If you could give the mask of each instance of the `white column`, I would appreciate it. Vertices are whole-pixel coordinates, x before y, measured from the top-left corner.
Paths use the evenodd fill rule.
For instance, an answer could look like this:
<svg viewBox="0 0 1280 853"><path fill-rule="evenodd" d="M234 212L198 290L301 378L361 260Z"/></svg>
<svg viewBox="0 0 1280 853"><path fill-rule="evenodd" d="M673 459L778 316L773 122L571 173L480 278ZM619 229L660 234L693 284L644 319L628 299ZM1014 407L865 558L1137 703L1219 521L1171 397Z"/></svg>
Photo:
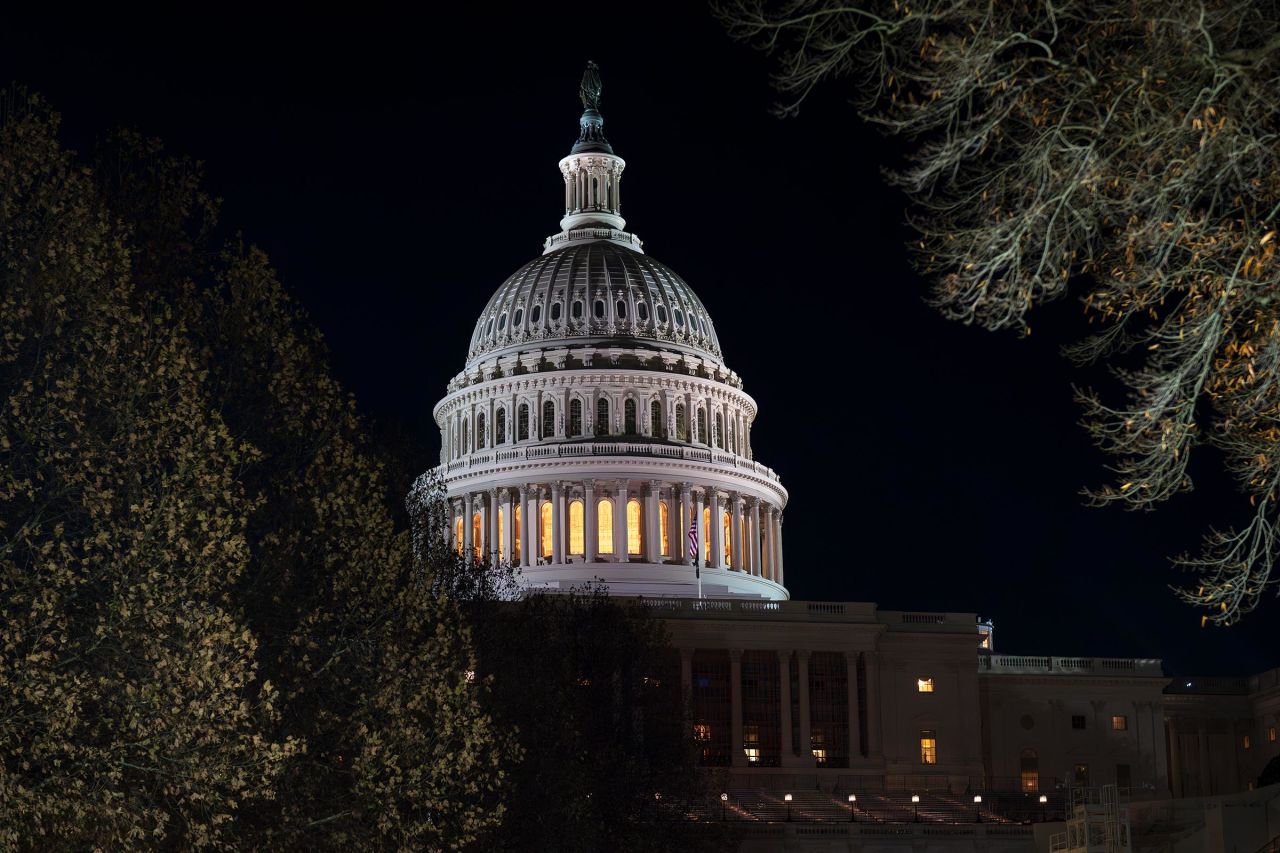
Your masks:
<svg viewBox="0 0 1280 853"><path fill-rule="evenodd" d="M629 559L627 544L627 521L628 483L625 479L617 483L615 488L613 533L615 561L626 563Z"/></svg>
<svg viewBox="0 0 1280 853"><path fill-rule="evenodd" d="M474 513L473 504L473 497L470 492L464 496L463 502L464 510L463 527L464 553L468 561L473 559L473 549L475 544L473 541L473 527L472 518Z"/></svg>
<svg viewBox="0 0 1280 853"><path fill-rule="evenodd" d="M488 491L487 514L487 540L485 544L487 554L492 562L498 562L501 556L498 529L498 491L495 487Z"/></svg>
<svg viewBox="0 0 1280 853"><path fill-rule="evenodd" d="M750 500L751 511L749 523L750 545L749 551L750 567L751 573L756 576L762 576L761 549L761 531L760 500L753 496Z"/></svg>
<svg viewBox="0 0 1280 853"><path fill-rule="evenodd" d="M731 494L730 499L732 511L731 522L731 532L732 566L735 570L744 572L750 570L743 545L742 528L742 497L737 494Z"/></svg>
<svg viewBox="0 0 1280 853"><path fill-rule="evenodd" d="M597 515L594 492L594 480L588 479L583 483L584 493L584 546L586 562L590 563L598 561L597 542L598 532Z"/></svg>
<svg viewBox="0 0 1280 853"><path fill-rule="evenodd" d="M642 533L644 545L644 557L647 562L657 564L662 562L661 549L661 532L660 528L661 520L659 509L660 495L660 482L655 480L649 480L646 485L644 493L644 521Z"/></svg>
<svg viewBox="0 0 1280 853"><path fill-rule="evenodd" d="M783 517L780 508L779 508L775 525L775 551L776 557L774 581L780 585L785 585L784 580L784 564L782 534Z"/></svg>
<svg viewBox="0 0 1280 853"><path fill-rule="evenodd" d="M692 521L695 526L698 533L697 539L698 551L693 557L696 565L701 562L703 553L705 552L706 533L704 522L703 503L704 493L700 489L695 491L693 509L694 513Z"/></svg>
<svg viewBox="0 0 1280 853"><path fill-rule="evenodd" d="M764 546L762 552L761 575L772 580L775 572L774 567L774 507L765 504L765 519L763 523Z"/></svg>
<svg viewBox="0 0 1280 853"><path fill-rule="evenodd" d="M708 490L708 498L710 510L710 522L709 540L711 544L708 568L719 568L723 566L723 528L721 503L718 491L713 488Z"/></svg>
<svg viewBox="0 0 1280 853"><path fill-rule="evenodd" d="M552 548L553 552L552 559L555 564L563 564L565 560L564 556L566 537L566 531L565 508L563 503L562 484L558 481L554 481L551 486L552 496Z"/></svg>
<svg viewBox="0 0 1280 853"><path fill-rule="evenodd" d="M502 491L502 504L505 515L502 548L504 552L503 559L511 564L515 564L515 544L516 540L515 531L514 497L513 490L505 487Z"/></svg>

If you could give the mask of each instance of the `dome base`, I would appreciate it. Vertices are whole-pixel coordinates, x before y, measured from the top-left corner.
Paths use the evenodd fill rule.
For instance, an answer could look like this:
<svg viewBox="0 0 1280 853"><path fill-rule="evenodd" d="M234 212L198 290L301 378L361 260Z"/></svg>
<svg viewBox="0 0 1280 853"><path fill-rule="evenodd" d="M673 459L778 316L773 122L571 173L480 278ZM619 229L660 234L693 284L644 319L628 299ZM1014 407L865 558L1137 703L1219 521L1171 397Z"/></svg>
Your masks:
<svg viewBox="0 0 1280 853"><path fill-rule="evenodd" d="M599 582L607 585L609 596L620 597L636 596L698 598L698 582L692 566L667 564L601 562L592 563L575 562L564 565L523 567L518 580L527 589L563 591ZM701 589L703 598L734 598L775 601L788 600L789 595L784 587L765 578L731 570L703 567L701 571Z"/></svg>

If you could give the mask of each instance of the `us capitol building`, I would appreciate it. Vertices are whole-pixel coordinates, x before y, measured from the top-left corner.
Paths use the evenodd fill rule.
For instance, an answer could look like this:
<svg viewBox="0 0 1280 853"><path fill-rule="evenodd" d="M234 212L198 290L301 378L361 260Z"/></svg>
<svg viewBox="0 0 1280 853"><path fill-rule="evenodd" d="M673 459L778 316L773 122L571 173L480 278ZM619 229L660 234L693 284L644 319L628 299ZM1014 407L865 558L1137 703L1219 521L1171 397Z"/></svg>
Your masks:
<svg viewBox="0 0 1280 853"><path fill-rule="evenodd" d="M722 798L690 817L741 822L744 850L801 849L1036 850L1235 849L1251 853L1280 835L1280 788L1256 786L1265 766L1279 755L1280 669L1244 679L1168 677L1158 660L997 655L992 627L974 614L890 611L868 602L793 602L785 586L783 520L788 494L775 471L754 458L750 435L759 407L724 358L710 312L683 278L648 254L622 218L621 179L626 165L604 136L598 71L590 64L583 80L579 138L558 165L564 182L563 216L539 255L506 279L484 306L471 336L466 363L434 410L443 445L437 474L447 489L450 541L459 551L518 565L529 589L556 591L603 579L613 596L639 597L664 619L680 656L682 689L705 766L724 768Z"/></svg>

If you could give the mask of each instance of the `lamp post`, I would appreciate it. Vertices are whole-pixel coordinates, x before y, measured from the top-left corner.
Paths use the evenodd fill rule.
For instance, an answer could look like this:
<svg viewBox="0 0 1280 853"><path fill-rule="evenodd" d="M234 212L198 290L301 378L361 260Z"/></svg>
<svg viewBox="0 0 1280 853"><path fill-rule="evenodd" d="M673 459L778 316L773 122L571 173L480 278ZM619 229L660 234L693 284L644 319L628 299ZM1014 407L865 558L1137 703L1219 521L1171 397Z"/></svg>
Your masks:
<svg viewBox="0 0 1280 853"><path fill-rule="evenodd" d="M722 804L722 822L727 819L727 802L729 798L728 793L720 793L720 800Z"/></svg>
<svg viewBox="0 0 1280 853"><path fill-rule="evenodd" d="M849 794L847 800L850 807L850 822L856 822L856 807L857 799L856 794Z"/></svg>
<svg viewBox="0 0 1280 853"><path fill-rule="evenodd" d="M791 822L792 818L791 805L793 798L792 794L788 793L784 795L784 800L787 805L787 821Z"/></svg>
<svg viewBox="0 0 1280 853"><path fill-rule="evenodd" d="M983 799L981 795L974 795L973 800L975 807L974 811L975 811L976 822L981 824L981 804Z"/></svg>
<svg viewBox="0 0 1280 853"><path fill-rule="evenodd" d="M913 813L913 820L918 823L918 805L920 801L920 797L917 793L912 795Z"/></svg>
<svg viewBox="0 0 1280 853"><path fill-rule="evenodd" d="M1039 799L1042 809L1042 822L1047 821L1047 803L1048 799L1046 794L1040 794Z"/></svg>

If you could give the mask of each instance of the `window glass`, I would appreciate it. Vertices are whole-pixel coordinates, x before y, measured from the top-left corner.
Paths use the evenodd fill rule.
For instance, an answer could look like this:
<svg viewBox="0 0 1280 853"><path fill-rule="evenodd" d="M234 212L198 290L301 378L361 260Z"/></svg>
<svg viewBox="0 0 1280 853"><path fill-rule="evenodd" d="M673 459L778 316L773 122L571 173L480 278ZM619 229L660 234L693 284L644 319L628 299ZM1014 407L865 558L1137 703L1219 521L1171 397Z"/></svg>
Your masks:
<svg viewBox="0 0 1280 853"><path fill-rule="evenodd" d="M550 318L552 322L560 322L562 311L562 305L560 302L556 302L551 305L550 312Z"/></svg>
<svg viewBox="0 0 1280 853"><path fill-rule="evenodd" d="M523 309L517 309L514 313L513 317L512 322L513 327L517 327L521 324L523 317Z"/></svg>
<svg viewBox="0 0 1280 853"><path fill-rule="evenodd" d="M552 437L555 431L554 403L548 400L543 402L542 425L542 432L541 434L543 438Z"/></svg>
<svg viewBox="0 0 1280 853"><path fill-rule="evenodd" d="M481 514L477 512L473 514L472 521L472 532L473 558L477 560L481 558L483 543L483 527L481 519Z"/></svg>
<svg viewBox="0 0 1280 853"><path fill-rule="evenodd" d="M930 693L934 692L934 682L932 678L917 678L917 690L921 693Z"/></svg>
<svg viewBox="0 0 1280 853"><path fill-rule="evenodd" d="M628 501L626 509L627 517L627 555L640 555L642 550L641 525L641 506L638 500L633 499Z"/></svg>
<svg viewBox="0 0 1280 853"><path fill-rule="evenodd" d="M522 511L520 503L518 502L514 505L513 550L511 557L514 562L518 562L521 558L521 548L522 528L521 519Z"/></svg>
<svg viewBox="0 0 1280 853"><path fill-rule="evenodd" d="M920 744L921 764L932 765L937 763L937 739L935 730L921 730L920 735Z"/></svg>
<svg viewBox="0 0 1280 853"><path fill-rule="evenodd" d="M627 315L627 306L626 302L622 300L618 300L615 305L616 315L618 319L626 319Z"/></svg>
<svg viewBox="0 0 1280 853"><path fill-rule="evenodd" d="M498 326L498 330L500 331L505 329L507 320L507 316L504 312L499 319Z"/></svg>
<svg viewBox="0 0 1280 853"><path fill-rule="evenodd" d="M659 501L659 508L660 542L660 555L666 557L671 555L670 551L669 530L669 511L667 501ZM1274 727L1272 730L1274 734Z"/></svg>
<svg viewBox="0 0 1280 853"><path fill-rule="evenodd" d="M543 558L551 558L553 554L553 508L551 502L543 501L540 508L541 532L540 541Z"/></svg>
<svg viewBox="0 0 1280 853"><path fill-rule="evenodd" d="M1020 783L1021 791L1025 793L1035 793L1039 791L1038 753L1033 749L1024 749L1021 754L1020 767Z"/></svg>
<svg viewBox="0 0 1280 853"><path fill-rule="evenodd" d="M583 556L585 549L584 533L585 529L584 518L584 506L582 501L575 499L569 503L569 554L577 556Z"/></svg>
<svg viewBox="0 0 1280 853"><path fill-rule="evenodd" d="M684 324L684 318L683 313L680 308L675 308L673 314L676 327L682 328Z"/></svg>
<svg viewBox="0 0 1280 853"><path fill-rule="evenodd" d="M1127 716L1123 715L1114 715L1112 718L1112 727L1114 731L1127 731Z"/></svg>
<svg viewBox="0 0 1280 853"><path fill-rule="evenodd" d="M1082 730L1086 728L1086 717L1083 715L1072 715L1071 720L1072 728L1078 730Z"/></svg>
<svg viewBox="0 0 1280 853"><path fill-rule="evenodd" d="M531 316L530 314L531 323L536 324L540 321L542 308L541 305L535 305L531 310ZM553 319L558 319L558 315L553 309Z"/></svg>
<svg viewBox="0 0 1280 853"><path fill-rule="evenodd" d="M660 323L665 324L667 323L667 313L665 305L658 304L655 309L657 318Z"/></svg>
<svg viewBox="0 0 1280 853"><path fill-rule="evenodd" d="M649 317L649 313L647 305L641 302L636 305L638 319L642 322L647 322Z"/></svg>
<svg viewBox="0 0 1280 853"><path fill-rule="evenodd" d="M603 397L597 400L596 409L595 435L609 435L609 401Z"/></svg>
<svg viewBox="0 0 1280 853"><path fill-rule="evenodd" d="M570 415L569 434L575 436L581 435L583 431L582 416L582 401L578 399L573 399L570 403Z"/></svg>
<svg viewBox="0 0 1280 853"><path fill-rule="evenodd" d="M730 567L734 565L732 544L733 540L731 515L727 511L722 513L722 530L723 560L725 565Z"/></svg>
<svg viewBox="0 0 1280 853"><path fill-rule="evenodd" d="M571 313L572 318L579 321L583 315L583 303L579 300L575 300L572 304Z"/></svg>
<svg viewBox="0 0 1280 853"><path fill-rule="evenodd" d="M613 540L613 505L611 499L605 498L599 500L597 504L597 552L602 555L610 555L614 553Z"/></svg>
<svg viewBox="0 0 1280 853"><path fill-rule="evenodd" d="M593 311L595 319L605 319L605 304L603 300L596 300L593 307Z"/></svg>

